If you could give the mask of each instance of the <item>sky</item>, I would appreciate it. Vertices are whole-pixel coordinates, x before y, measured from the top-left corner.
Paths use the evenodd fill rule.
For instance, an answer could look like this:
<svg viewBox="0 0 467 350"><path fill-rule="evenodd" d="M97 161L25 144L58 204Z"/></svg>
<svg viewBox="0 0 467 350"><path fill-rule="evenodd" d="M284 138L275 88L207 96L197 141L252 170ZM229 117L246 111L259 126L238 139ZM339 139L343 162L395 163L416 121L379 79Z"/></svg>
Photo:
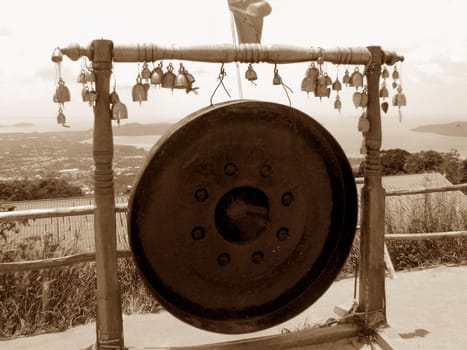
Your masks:
<svg viewBox="0 0 467 350"><path fill-rule="evenodd" d="M162 45L178 45L232 43L231 17L226 0L184 0L160 1L156 0L108 1L83 0L72 2L50 0L34 1L15 0L4 5L0 14L0 125L9 125L19 122L31 122L38 126L55 124L57 107L51 99L55 90L56 70L50 59L54 47L65 47L75 41L86 47L93 39L103 38L113 40L114 44L156 43ZM408 105L403 110L404 122L419 124L457 120L467 120L467 29L463 0L439 1L428 0L422 1L328 0L319 2L308 0L269 0L273 12L264 19L262 44L286 44L327 48L378 45L387 50L394 50L405 57L405 62L398 66ZM200 87L198 96L179 91L151 88L148 101L141 105L131 101L131 90L138 72L138 63L114 63L114 75L120 99L128 106L130 121L143 123L163 121L174 122L208 104L217 82L220 65L194 62L184 62L185 67L196 77L195 85ZM355 109L351 99L352 89L343 93L343 108L340 116L333 108L333 98L320 100L300 91L300 84L309 63L278 65L279 73L286 84L292 88L292 106L336 123L344 116L358 117L362 112ZM72 101L65 104L67 123L76 128L92 127L93 112L81 99L81 86L76 82L83 63L65 58L62 65L63 77L71 92ZM272 86L273 66L265 63L254 65L259 77L255 87L243 78L247 64L239 65L244 98L268 100L288 104L287 99L280 86ZM239 98L236 64L227 64L225 84L232 98ZM346 67L329 64L326 68L331 76L342 75ZM213 100L219 102L229 99L224 91L218 90ZM397 123L397 108L390 107L387 118ZM179 62L172 62L176 68Z"/></svg>

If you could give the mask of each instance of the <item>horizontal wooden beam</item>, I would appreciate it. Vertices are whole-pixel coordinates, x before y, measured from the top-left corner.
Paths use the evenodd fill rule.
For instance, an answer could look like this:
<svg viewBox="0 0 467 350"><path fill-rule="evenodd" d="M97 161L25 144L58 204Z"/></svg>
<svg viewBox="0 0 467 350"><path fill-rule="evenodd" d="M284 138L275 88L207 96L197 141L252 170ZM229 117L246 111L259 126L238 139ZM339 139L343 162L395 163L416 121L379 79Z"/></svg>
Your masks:
<svg viewBox="0 0 467 350"><path fill-rule="evenodd" d="M467 231L451 231L449 232L442 232L420 233L403 233L385 234L385 240L411 240L434 239L439 239L452 238L467 237Z"/></svg>
<svg viewBox="0 0 467 350"><path fill-rule="evenodd" d="M246 339L228 342L220 343L178 347L144 347L145 350L199 350L203 349L210 350L252 350L263 349L274 350L297 349L312 345L328 343L344 339L355 337L360 334L361 329L358 325L349 323L327 327L310 329L294 332L276 335ZM137 350L141 350L144 348L132 347L127 345L128 349Z"/></svg>
<svg viewBox="0 0 467 350"><path fill-rule="evenodd" d="M93 253L84 253L60 257L37 260L4 263L0 263L0 273L13 272L28 270L34 270L41 269L54 268L67 265L79 263L92 262L96 260L96 255L93 251ZM126 257L131 257L132 255L131 250L117 250L117 257L121 258Z"/></svg>
<svg viewBox="0 0 467 350"><path fill-rule="evenodd" d="M396 196L409 195L420 194L440 192L458 191L460 190L467 189L467 183L462 184L443 186L428 188L423 187L417 188L408 189L388 190L385 193L386 196Z"/></svg>
<svg viewBox="0 0 467 350"><path fill-rule="evenodd" d="M18 221L32 219L48 218L53 217L59 217L74 216L94 214L95 209L95 205L86 205L84 206L79 206L56 208L33 209L3 212L0 212L0 222L5 222ZM128 207L128 203L117 203L115 212L126 212Z"/></svg>
<svg viewBox="0 0 467 350"><path fill-rule="evenodd" d="M316 61L320 58L325 62L337 64L346 64L361 65L370 63L370 51L365 47L340 47L329 49L324 49L316 47L308 47L285 45L267 45L250 43L237 45L227 44L183 46L175 45L168 45L164 46L151 43L143 44L121 45L113 45L113 62L153 62L161 60L182 60L215 63L229 63L233 62L250 63L264 62L275 64L283 64ZM87 47L82 47L78 44L73 44L59 50L74 61L86 55L92 62L94 54L92 44ZM391 65L404 60L404 57L392 51L383 51L384 55L383 59L385 64Z"/></svg>

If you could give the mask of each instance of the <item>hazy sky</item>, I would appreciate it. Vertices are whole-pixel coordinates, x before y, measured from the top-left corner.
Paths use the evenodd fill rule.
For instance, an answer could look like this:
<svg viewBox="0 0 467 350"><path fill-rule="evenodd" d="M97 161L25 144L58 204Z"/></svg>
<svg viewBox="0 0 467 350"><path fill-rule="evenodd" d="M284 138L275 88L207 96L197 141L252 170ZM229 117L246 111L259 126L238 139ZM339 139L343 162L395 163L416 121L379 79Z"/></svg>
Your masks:
<svg viewBox="0 0 467 350"><path fill-rule="evenodd" d="M21 121L50 124L55 122L58 107L52 101L55 85L55 68L50 59L53 48L75 42L86 45L94 39L104 38L113 40L116 45L120 44L152 42L159 44L195 44L232 43L231 20L226 0L118 1L81 0L72 2L47 0L37 1L15 0L3 5L0 16L0 124L11 124ZM467 119L467 30L464 0L441 1L413 1L395 0L391 1L357 0L352 1L268 0L272 7L272 14L265 18L262 43L267 44L279 43L328 48L339 46L360 46L379 45L388 50L395 50L407 58L400 68L408 106L403 110L405 120L438 121ZM129 109L131 121L138 122L174 121L197 109L207 105L215 85L220 65L185 61L185 66L197 79L195 84L201 88L198 96L152 88L149 93L149 101L141 106L131 101L131 89L139 67L136 63L121 63L114 66L118 93ZM285 83L295 91L291 96L293 105L314 115L337 115L333 109L333 98L320 101L300 91L300 84L308 63L279 65L279 71ZM92 111L80 98L81 87L76 80L81 68L81 61L74 62L65 58L62 66L63 76L72 94L72 102L66 104L67 122L73 126L85 122L92 126ZM256 98L288 103L281 87L272 85L273 66L266 64L255 65L259 78L255 87L242 78L247 65L241 65L242 84L245 98ZM235 64L228 64L225 83L234 98L238 97ZM343 94L343 115L359 115L351 103L351 90ZM228 98L220 89L213 101L219 102ZM336 67L330 64L326 67L333 78L336 74ZM397 119L396 109L391 107L387 117ZM345 67L338 67L341 77Z"/></svg>

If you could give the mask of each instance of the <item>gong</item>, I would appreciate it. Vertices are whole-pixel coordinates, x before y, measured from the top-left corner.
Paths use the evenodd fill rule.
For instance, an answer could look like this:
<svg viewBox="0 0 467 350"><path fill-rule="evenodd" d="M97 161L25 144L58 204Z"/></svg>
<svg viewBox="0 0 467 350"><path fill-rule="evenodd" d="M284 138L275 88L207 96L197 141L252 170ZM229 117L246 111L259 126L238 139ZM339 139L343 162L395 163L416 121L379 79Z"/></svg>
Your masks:
<svg viewBox="0 0 467 350"><path fill-rule="evenodd" d="M148 286L161 305L178 318L198 328L223 333L244 333L256 331L281 323L303 311L319 298L333 282L346 260L355 234L357 214L357 195L351 168L343 151L331 135L317 122L299 110L275 103L241 100L215 105L199 110L179 122L154 145L145 164L139 174L129 200L129 240L136 264Z"/></svg>

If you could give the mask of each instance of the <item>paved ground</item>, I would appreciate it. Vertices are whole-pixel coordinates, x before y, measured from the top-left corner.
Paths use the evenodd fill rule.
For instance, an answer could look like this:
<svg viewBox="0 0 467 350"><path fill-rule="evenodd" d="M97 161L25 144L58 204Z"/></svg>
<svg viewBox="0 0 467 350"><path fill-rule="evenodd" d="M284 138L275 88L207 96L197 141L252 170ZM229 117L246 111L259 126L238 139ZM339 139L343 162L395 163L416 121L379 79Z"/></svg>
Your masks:
<svg viewBox="0 0 467 350"><path fill-rule="evenodd" d="M411 272L399 272L394 280L386 279L388 318L389 323L408 345L407 349L443 349L456 350L467 349L467 266L449 267L442 266L435 268ZM186 345L203 344L240 339L247 336L231 336L212 333L196 329L179 321L166 312L157 314L124 316L124 329L125 343L130 346L147 347L181 346ZM353 279L346 279L334 283L321 299L303 313L283 324L264 331L250 334L246 337L253 337L280 333L283 328L293 330L298 327L337 316L332 312L334 305L351 304L353 299ZM95 323L77 327L64 332L24 338L0 342L0 348L4 350L18 350L31 349L35 350L72 349L83 348L95 342ZM347 339L335 344L309 347L309 349L339 349L343 350L358 349L370 349L370 346L359 342L355 339Z"/></svg>

